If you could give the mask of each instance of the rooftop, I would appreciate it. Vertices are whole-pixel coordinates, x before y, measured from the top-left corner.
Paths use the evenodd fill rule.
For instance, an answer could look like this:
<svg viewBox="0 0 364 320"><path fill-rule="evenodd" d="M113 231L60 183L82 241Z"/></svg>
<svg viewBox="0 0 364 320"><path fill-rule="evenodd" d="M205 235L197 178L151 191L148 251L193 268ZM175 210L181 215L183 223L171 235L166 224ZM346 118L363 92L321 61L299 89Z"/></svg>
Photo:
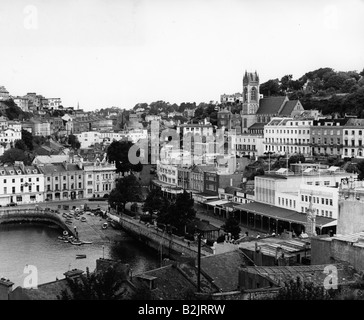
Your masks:
<svg viewBox="0 0 364 320"><path fill-rule="evenodd" d="M286 221L291 222L302 224L307 223L307 214L301 213L295 211L266 204L258 202L251 202L249 203L236 205L234 209L247 211L249 212L261 214L261 215ZM316 227L322 227L329 223L336 221L337 220L326 217L320 216L316 216Z"/></svg>
<svg viewBox="0 0 364 320"><path fill-rule="evenodd" d="M256 274L268 279L280 286L284 285L284 283L290 280L295 280L298 276L304 281L309 282L313 282L315 285L322 286L327 275L324 271L327 265L311 265L309 266L249 266L244 268L244 270L252 274ZM330 265L336 267L338 272L338 284L347 284L355 281L355 277L354 277L352 272L348 270L344 266L340 264Z"/></svg>

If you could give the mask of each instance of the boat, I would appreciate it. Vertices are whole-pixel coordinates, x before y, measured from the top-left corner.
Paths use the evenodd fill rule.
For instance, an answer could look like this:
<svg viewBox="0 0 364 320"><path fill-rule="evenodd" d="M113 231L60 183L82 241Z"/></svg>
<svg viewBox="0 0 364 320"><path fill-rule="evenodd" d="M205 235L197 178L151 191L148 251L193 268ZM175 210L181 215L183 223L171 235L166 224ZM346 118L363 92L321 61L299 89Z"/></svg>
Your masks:
<svg viewBox="0 0 364 320"><path fill-rule="evenodd" d="M80 217L76 216L75 218L76 220L80 220Z"/></svg>
<svg viewBox="0 0 364 320"><path fill-rule="evenodd" d="M68 236L68 232L65 230L64 229L63 234L64 236Z"/></svg>
<svg viewBox="0 0 364 320"><path fill-rule="evenodd" d="M108 225L109 224L105 222L102 227L102 229L107 229Z"/></svg>
<svg viewBox="0 0 364 320"><path fill-rule="evenodd" d="M86 258L86 255L84 254L77 254L76 257L76 259L82 259Z"/></svg>
<svg viewBox="0 0 364 320"><path fill-rule="evenodd" d="M92 242L90 241L81 241L82 244L92 244Z"/></svg>
<svg viewBox="0 0 364 320"><path fill-rule="evenodd" d="M82 242L80 241L74 241L70 240L70 243L73 245L82 245Z"/></svg>
<svg viewBox="0 0 364 320"><path fill-rule="evenodd" d="M81 222L86 222L86 217L81 217Z"/></svg>
<svg viewBox="0 0 364 320"><path fill-rule="evenodd" d="M69 243L69 240L64 240L64 243Z"/></svg>

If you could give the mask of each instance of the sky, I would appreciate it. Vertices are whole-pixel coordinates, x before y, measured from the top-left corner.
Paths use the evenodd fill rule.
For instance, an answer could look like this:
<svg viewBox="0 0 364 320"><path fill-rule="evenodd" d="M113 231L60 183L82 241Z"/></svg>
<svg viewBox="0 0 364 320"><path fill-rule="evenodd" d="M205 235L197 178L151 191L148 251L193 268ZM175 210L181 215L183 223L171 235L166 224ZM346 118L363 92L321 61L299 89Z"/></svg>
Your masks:
<svg viewBox="0 0 364 320"><path fill-rule="evenodd" d="M245 70L259 73L261 83L290 74L296 79L307 72L322 67L331 67L337 71L364 70L364 0L183 0L1 0L0 15L0 83L14 96L34 92L49 98L61 98L64 106L76 107L78 103L85 111L115 106L128 109L138 103L162 100L172 103L217 101L223 93L242 92L242 78Z"/></svg>

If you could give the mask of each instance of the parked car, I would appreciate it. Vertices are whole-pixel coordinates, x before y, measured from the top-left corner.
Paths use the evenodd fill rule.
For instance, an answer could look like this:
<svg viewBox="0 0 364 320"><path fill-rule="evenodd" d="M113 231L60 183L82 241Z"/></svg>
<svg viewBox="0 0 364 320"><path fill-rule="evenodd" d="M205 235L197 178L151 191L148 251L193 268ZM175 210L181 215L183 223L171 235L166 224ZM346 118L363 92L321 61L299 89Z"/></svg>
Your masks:
<svg viewBox="0 0 364 320"><path fill-rule="evenodd" d="M17 203L12 202L10 203L7 204L8 207L17 206Z"/></svg>

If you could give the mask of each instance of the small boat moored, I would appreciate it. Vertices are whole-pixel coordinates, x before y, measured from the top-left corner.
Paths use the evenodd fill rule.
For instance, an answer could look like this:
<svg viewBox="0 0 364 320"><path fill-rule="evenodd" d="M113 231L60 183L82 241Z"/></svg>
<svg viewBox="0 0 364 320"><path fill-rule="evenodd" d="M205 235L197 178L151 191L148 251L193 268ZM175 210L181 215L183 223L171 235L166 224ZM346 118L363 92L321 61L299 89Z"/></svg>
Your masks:
<svg viewBox="0 0 364 320"><path fill-rule="evenodd" d="M64 229L63 234L64 236L68 236L68 232L65 230Z"/></svg>
<svg viewBox="0 0 364 320"><path fill-rule="evenodd" d="M107 229L108 227L108 223L106 222L102 225L102 229Z"/></svg>
<svg viewBox="0 0 364 320"><path fill-rule="evenodd" d="M86 258L86 255L84 254L77 254L76 257L76 259L82 259Z"/></svg>

